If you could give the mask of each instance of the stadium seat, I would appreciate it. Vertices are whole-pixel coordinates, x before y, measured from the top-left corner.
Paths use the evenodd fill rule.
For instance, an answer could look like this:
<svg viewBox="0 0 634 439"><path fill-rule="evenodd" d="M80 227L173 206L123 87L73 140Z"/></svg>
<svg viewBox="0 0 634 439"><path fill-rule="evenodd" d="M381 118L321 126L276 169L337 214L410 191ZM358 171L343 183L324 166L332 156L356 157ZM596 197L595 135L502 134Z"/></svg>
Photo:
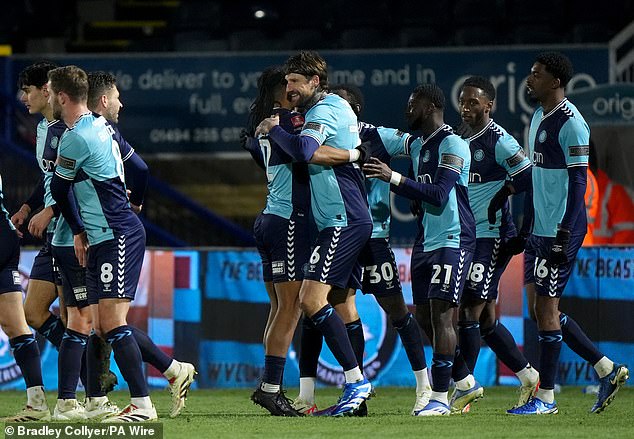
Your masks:
<svg viewBox="0 0 634 439"><path fill-rule="evenodd" d="M343 31L340 38L340 48L345 49L372 48L382 48L389 47L391 40L380 31L374 28L364 28L350 29Z"/></svg>

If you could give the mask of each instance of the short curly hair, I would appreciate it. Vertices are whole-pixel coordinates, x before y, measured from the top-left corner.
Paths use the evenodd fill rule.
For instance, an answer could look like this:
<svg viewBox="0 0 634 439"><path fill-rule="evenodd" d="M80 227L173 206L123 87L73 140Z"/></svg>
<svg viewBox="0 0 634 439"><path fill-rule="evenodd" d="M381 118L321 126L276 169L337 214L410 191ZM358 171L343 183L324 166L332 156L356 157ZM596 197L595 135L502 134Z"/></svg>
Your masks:
<svg viewBox="0 0 634 439"><path fill-rule="evenodd" d="M562 88L566 86L572 77L574 72L573 65L569 58L562 53L553 51L549 52L542 52L536 57L535 61L545 66L546 71L548 72L560 81L560 85Z"/></svg>
<svg viewBox="0 0 634 439"><path fill-rule="evenodd" d="M428 99L432 103L439 109L445 109L445 98L444 94L442 90L438 85L434 84L419 84L414 90L412 94L415 99L423 97Z"/></svg>
<svg viewBox="0 0 634 439"><path fill-rule="evenodd" d="M466 79L463 84L462 88L467 87L472 87L476 88L481 89L484 93L491 101L495 100L496 94L495 88L489 79L481 76L473 76Z"/></svg>

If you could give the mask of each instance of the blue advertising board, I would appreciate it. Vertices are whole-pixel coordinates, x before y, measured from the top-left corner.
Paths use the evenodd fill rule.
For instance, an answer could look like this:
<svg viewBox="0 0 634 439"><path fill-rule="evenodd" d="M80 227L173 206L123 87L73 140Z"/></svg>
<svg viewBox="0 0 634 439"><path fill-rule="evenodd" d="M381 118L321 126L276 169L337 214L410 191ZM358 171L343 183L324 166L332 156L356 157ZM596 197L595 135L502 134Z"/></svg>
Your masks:
<svg viewBox="0 0 634 439"><path fill-rule="evenodd" d="M88 71L105 70L116 75L123 105L119 126L129 142L141 153L164 152L205 152L240 151L238 144L239 133L246 121L250 105L256 95L256 81L261 71L268 66L284 62L290 53L283 52L257 53L190 54L67 55L52 58L62 65L76 64ZM447 95L446 121L451 124L458 124L456 98L463 80L470 75L482 75L490 78L498 89L494 117L498 122L519 139L524 137L532 110L526 96L524 79L529 72L535 56L544 47L498 48L492 49L483 48L350 51L326 51L322 53L329 65L329 80L331 84L352 83L360 87L365 96L366 106L362 118L369 123L397 128L406 128L403 114L408 97L418 83L438 83ZM608 82L608 47L596 45L555 47L564 51L575 65L576 72L568 87L570 91ZM32 55L13 56L7 64L5 93L10 96L20 70L35 60Z"/></svg>

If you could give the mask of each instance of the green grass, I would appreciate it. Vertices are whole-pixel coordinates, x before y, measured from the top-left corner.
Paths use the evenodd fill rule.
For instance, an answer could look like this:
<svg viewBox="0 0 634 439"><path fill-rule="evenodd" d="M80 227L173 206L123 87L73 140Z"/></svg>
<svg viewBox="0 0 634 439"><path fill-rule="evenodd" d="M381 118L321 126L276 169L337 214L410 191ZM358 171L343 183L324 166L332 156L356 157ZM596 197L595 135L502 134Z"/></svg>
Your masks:
<svg viewBox="0 0 634 439"><path fill-rule="evenodd" d="M268 437L275 438L380 438L389 437L410 438L527 438L634 438L634 431L629 416L634 408L634 388L622 388L613 404L601 415L587 413L596 398L592 395L584 395L579 388L565 387L557 397L560 413L556 415L533 417L517 417L506 415L505 410L514 404L516 399L515 389L507 387L486 388L485 398L478 402L467 415L436 418L415 418L409 415L414 400L413 389L393 388L379 388L377 396L368 403L370 414L368 418L274 418L249 400L250 390L191 390L186 408L179 418L173 419L168 418L169 396L166 391L153 391L152 397L164 426L164 438L204 438ZM19 410L25 398L22 392L0 392L0 416L7 416ZM321 409L334 403L340 392L336 388L318 389L318 403ZM122 407L126 404L127 393L114 391L110 398ZM49 398L50 408L56 402L52 393ZM296 389L291 389L288 396L296 396Z"/></svg>

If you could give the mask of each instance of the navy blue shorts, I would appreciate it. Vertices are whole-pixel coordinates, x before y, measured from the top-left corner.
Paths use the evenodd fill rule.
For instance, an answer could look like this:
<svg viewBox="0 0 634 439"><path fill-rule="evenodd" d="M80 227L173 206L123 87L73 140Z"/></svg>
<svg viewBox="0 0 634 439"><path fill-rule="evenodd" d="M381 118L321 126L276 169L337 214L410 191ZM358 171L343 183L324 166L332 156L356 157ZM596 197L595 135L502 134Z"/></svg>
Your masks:
<svg viewBox="0 0 634 439"><path fill-rule="evenodd" d="M51 242L53 237L53 233L47 233L46 241L34 259L34 260L30 275L30 279L40 280L53 283L57 285L62 285L62 280L60 276L58 268L51 250Z"/></svg>
<svg viewBox="0 0 634 439"><path fill-rule="evenodd" d="M421 244L417 243L413 248L411 262L411 275L413 298L414 304L421 304L430 299L438 299L447 301L455 306L459 304L466 279L467 272L472 259L473 253L464 249L444 248L424 252Z"/></svg>
<svg viewBox="0 0 634 439"><path fill-rule="evenodd" d="M2 238L0 241L0 294L11 292L22 292L18 267L20 254L19 238L15 232L7 227L0 231Z"/></svg>
<svg viewBox="0 0 634 439"><path fill-rule="evenodd" d="M577 253L583 242L584 236L572 236L566 253L568 257L569 262L565 264L551 267L547 260L553 243L555 238L551 237L543 237L532 235L528 239L524 255L524 268L525 284L534 283L538 295L552 297L561 297L572 272Z"/></svg>
<svg viewBox="0 0 634 439"><path fill-rule="evenodd" d="M501 254L500 251L502 240L498 238L478 238L476 241L476 248L467 277L467 281L464 287L464 296L476 298L490 302L496 300L498 296L498 287L500 279L511 258L510 255Z"/></svg>
<svg viewBox="0 0 634 439"><path fill-rule="evenodd" d="M371 238L362 250L359 259L360 264L363 268L362 289L363 294L374 294L375 296L386 297L402 293L399 277L398 269L396 265L395 258L387 238Z"/></svg>
<svg viewBox="0 0 634 439"><path fill-rule="evenodd" d="M145 231L142 227L126 235L115 235L115 239L106 241L89 247L86 275L86 282L88 289L88 304L96 304L102 299L125 299L134 300L143 262L145 250Z"/></svg>
<svg viewBox="0 0 634 439"><path fill-rule="evenodd" d="M307 214L294 212L290 219L271 214L260 214L256 219L254 226L254 237L262 261L263 281L277 283L303 280L305 266L308 262L310 251L309 231Z"/></svg>
<svg viewBox="0 0 634 439"><path fill-rule="evenodd" d="M60 247L52 246L52 253L55 258L59 271L61 277L64 302L66 306L82 308L89 305L87 296L86 275L86 269L80 265L75 255L74 247Z"/></svg>
<svg viewBox="0 0 634 439"><path fill-rule="evenodd" d="M319 232L313 251L310 257L304 279L313 280L339 288L351 288L358 289L361 285L361 266L359 259L361 251L371 236L372 224L360 224L343 227L332 227L326 228Z"/></svg>

